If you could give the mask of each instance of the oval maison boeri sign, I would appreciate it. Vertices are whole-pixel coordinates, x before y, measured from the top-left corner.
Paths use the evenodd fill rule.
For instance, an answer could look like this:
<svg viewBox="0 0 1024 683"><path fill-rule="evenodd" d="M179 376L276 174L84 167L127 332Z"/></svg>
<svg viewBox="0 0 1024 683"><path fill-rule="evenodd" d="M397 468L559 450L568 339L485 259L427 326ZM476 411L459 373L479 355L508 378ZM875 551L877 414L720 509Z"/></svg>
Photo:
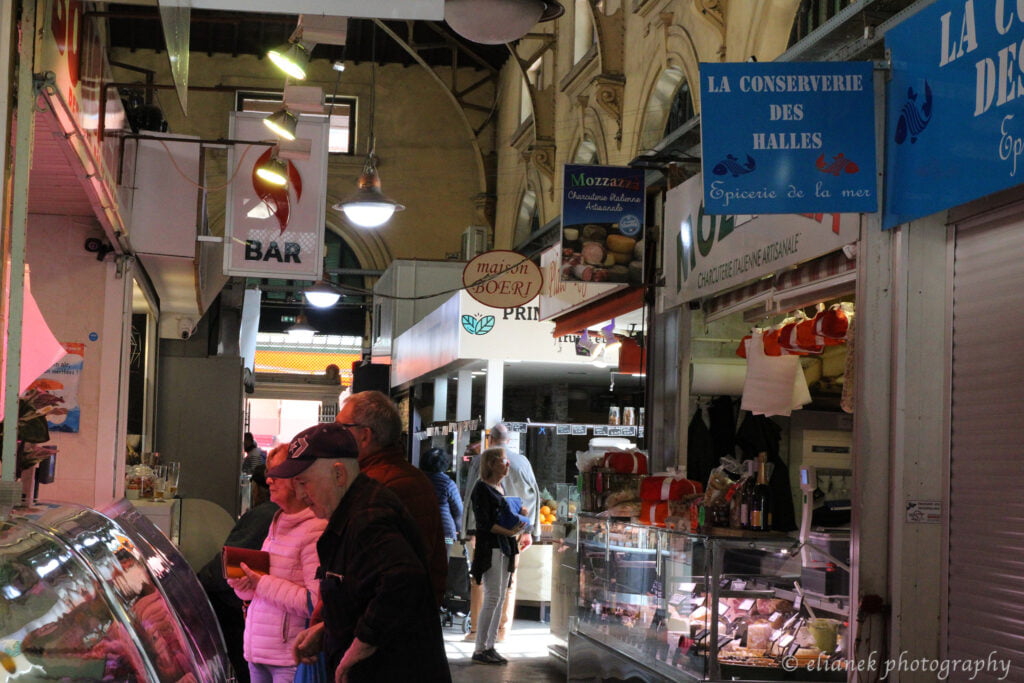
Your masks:
<svg viewBox="0 0 1024 683"><path fill-rule="evenodd" d="M517 252L505 250L492 250L479 255L468 262L463 270L463 285L474 299L487 306L498 308L510 308L524 305L535 298L540 292L543 279L540 268L533 262Z"/></svg>

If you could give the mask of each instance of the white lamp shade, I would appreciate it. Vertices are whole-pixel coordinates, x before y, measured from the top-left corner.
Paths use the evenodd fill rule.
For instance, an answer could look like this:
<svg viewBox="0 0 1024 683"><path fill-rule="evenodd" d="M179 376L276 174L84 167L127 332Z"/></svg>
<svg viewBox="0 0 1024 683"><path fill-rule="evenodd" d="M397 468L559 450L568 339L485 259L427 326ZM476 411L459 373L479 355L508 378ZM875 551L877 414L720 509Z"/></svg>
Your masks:
<svg viewBox="0 0 1024 683"><path fill-rule="evenodd" d="M338 302L342 294L329 284L323 281L319 281L304 291L304 297L309 304L317 308L327 308L332 306Z"/></svg>
<svg viewBox="0 0 1024 683"><path fill-rule="evenodd" d="M311 305L318 308L327 308L334 305L340 298L340 294L320 291L308 291L304 293L307 302Z"/></svg>
<svg viewBox="0 0 1024 683"><path fill-rule="evenodd" d="M483 44L502 44L517 40L530 31L532 27L538 23L545 8L544 0L445 0L445 20L455 32L471 41Z"/></svg>
<svg viewBox="0 0 1024 683"><path fill-rule="evenodd" d="M357 226L365 228L376 228L386 223L392 216L397 208L396 204L385 202L374 202L354 201L339 205L348 219Z"/></svg>

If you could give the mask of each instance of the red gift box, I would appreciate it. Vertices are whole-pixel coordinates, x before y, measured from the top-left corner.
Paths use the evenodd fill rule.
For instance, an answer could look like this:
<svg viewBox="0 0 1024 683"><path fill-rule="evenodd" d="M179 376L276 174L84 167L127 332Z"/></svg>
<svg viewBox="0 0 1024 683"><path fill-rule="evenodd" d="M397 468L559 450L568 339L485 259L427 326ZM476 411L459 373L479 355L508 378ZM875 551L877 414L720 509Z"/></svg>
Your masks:
<svg viewBox="0 0 1024 683"><path fill-rule="evenodd" d="M604 457L603 466L617 473L626 474L647 474L648 472L646 455L638 451L608 451Z"/></svg>
<svg viewBox="0 0 1024 683"><path fill-rule="evenodd" d="M667 502L641 502L640 522L641 524L664 527L665 525L665 520L669 512L669 506Z"/></svg>
<svg viewBox="0 0 1024 683"><path fill-rule="evenodd" d="M651 476L641 480L640 496L641 500L647 502L669 500L677 500L687 495L703 493L703 487L700 482L681 478L676 478L665 476Z"/></svg>

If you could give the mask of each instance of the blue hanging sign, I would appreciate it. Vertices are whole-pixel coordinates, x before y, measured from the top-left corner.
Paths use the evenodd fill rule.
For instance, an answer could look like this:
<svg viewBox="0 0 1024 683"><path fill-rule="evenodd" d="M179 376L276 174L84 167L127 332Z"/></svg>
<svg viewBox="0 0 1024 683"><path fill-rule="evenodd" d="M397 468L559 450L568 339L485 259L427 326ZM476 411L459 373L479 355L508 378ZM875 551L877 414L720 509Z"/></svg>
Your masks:
<svg viewBox="0 0 1024 683"><path fill-rule="evenodd" d="M787 63L700 63L702 152L706 213L713 215L876 212L878 208L875 167L874 104L871 62Z"/></svg>
<svg viewBox="0 0 1024 683"><path fill-rule="evenodd" d="M891 53L892 73L888 84L885 174L887 184L882 227L887 228L1020 184L1024 175L1024 69L1024 4L1005 1L939 0L886 32L886 44Z"/></svg>
<svg viewBox="0 0 1024 683"><path fill-rule="evenodd" d="M565 165L563 179L561 281L640 284L643 280L643 247L645 216L645 178L643 169L609 166Z"/></svg>

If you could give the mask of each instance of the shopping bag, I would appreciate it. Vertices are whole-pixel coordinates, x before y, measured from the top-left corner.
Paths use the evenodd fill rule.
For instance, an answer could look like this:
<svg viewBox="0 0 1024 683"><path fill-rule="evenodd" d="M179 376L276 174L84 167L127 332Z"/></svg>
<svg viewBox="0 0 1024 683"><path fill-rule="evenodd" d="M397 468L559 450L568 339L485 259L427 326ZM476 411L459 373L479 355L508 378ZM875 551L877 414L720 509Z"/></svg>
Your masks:
<svg viewBox="0 0 1024 683"><path fill-rule="evenodd" d="M330 683L334 680L333 676L329 675L325 653L322 650L318 655L316 662L312 663L299 662L294 675L293 683ZM307 590L307 608L309 616L306 623L308 629L314 608L311 594Z"/></svg>
<svg viewBox="0 0 1024 683"><path fill-rule="evenodd" d="M296 669L294 679L294 683L328 683L334 679L328 675L326 657L324 652L320 652L315 663L299 663Z"/></svg>

